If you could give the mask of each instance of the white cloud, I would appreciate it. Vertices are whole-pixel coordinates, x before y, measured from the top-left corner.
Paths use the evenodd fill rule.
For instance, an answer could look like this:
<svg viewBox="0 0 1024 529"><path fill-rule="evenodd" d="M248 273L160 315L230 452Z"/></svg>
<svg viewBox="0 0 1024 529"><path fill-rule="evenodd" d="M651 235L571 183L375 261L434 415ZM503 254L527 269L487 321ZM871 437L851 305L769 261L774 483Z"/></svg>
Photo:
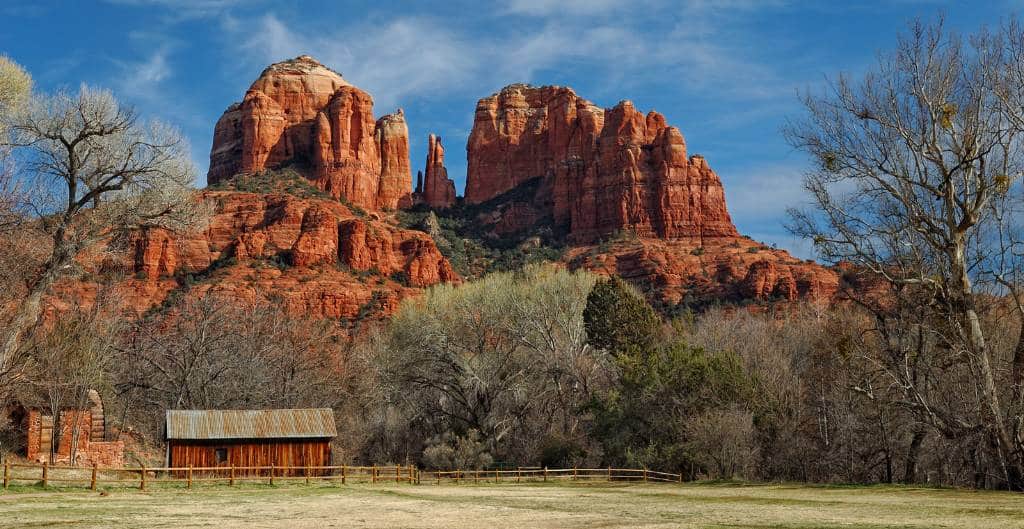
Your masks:
<svg viewBox="0 0 1024 529"><path fill-rule="evenodd" d="M168 60L169 55L173 46L165 43L160 45L143 60L134 62L118 62L122 72L118 85L119 91L130 97L138 99L149 99L157 96L160 92L162 83L173 76L174 72Z"/></svg>
<svg viewBox="0 0 1024 529"><path fill-rule="evenodd" d="M226 12L229 8L245 4L245 0L105 0L108 4L148 8L153 7L167 9L171 14L171 18L175 21L216 16Z"/></svg>
<svg viewBox="0 0 1024 529"><path fill-rule="evenodd" d="M778 219L785 217L786 209L807 203L807 195L802 186L802 165L767 164L750 164L721 174L726 191L727 205L734 218L753 223L764 221L778 222Z"/></svg>
<svg viewBox="0 0 1024 529"><path fill-rule="evenodd" d="M731 20L711 13L699 5L687 12L684 22L667 34L650 32L634 23L611 15L601 20L578 20L549 17L523 31L500 36L468 34L459 27L431 17L413 16L394 18L385 23L359 23L324 31L296 30L295 25L271 13L251 22L222 17L222 27L229 32L256 71L266 65L302 54L310 54L374 96L380 108L389 109L409 98L428 98L443 94L471 94L478 97L511 82L533 82L536 72L565 65L585 64L600 69L611 81L660 70L664 78L677 78L691 91L703 91L723 97L768 99L791 87L776 72L760 63L741 59L739 46L730 46L731 39L739 37L719 28ZM510 8L540 16L556 8L552 2L514 2ZM608 13L622 3L598 2L590 8ZM556 9L577 9L581 4L570 2Z"/></svg>
<svg viewBox="0 0 1024 529"><path fill-rule="evenodd" d="M532 16L549 16L557 14L588 15L604 14L612 11L629 7L629 3L618 0L511 0L505 8L505 13Z"/></svg>
<svg viewBox="0 0 1024 529"><path fill-rule="evenodd" d="M428 95L434 91L444 92L472 81L472 77L481 71L483 56L480 51L435 20L414 17L398 18L384 25L368 24L344 28L337 33L314 36L296 33L274 14L267 14L260 19L257 30L241 46L251 57L264 65L303 54L310 54L329 67L338 71L348 80L372 93L379 108L390 109L406 97Z"/></svg>

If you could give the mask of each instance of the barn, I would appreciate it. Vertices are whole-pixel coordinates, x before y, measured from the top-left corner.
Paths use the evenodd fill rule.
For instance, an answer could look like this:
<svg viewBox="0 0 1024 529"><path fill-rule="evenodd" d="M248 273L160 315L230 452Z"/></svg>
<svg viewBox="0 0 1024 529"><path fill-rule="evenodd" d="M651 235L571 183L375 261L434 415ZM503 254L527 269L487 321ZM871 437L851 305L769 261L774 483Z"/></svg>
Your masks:
<svg viewBox="0 0 1024 529"><path fill-rule="evenodd" d="M279 471L274 474L300 475L305 467L327 466L331 464L331 442L337 433L332 409L320 408L316 409L231 410L167 410L165 428L167 466L176 468L193 467L294 467L291 471ZM257 470L237 470L239 474L256 474Z"/></svg>

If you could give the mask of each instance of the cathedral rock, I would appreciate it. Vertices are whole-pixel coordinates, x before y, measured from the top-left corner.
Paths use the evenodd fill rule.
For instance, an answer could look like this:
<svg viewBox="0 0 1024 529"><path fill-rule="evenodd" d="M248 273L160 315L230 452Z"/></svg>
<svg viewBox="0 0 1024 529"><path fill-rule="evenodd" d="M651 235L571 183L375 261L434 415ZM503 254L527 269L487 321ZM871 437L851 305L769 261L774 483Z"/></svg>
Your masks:
<svg viewBox="0 0 1024 529"><path fill-rule="evenodd" d="M393 209L411 204L411 182L408 131L402 110L374 119L372 97L314 59L305 55L269 66L250 87L241 103L231 104L216 124L207 180L212 185L241 173L288 167L298 170L318 187L336 198L343 198L355 205L370 209Z"/></svg>
<svg viewBox="0 0 1024 529"><path fill-rule="evenodd" d="M664 117L657 112L641 113L627 100L610 109L601 108L580 97L570 88L553 86L538 87L515 83L478 102L472 131L467 145L468 169L465 197L468 203L483 203L528 182L540 180L531 214L538 218L547 217L566 229L574 242L585 243L627 228L642 237L669 239L690 238L732 238L738 235L726 208L722 183L701 156L687 157L685 140L679 130L667 124ZM503 223L520 226L525 223L507 220Z"/></svg>

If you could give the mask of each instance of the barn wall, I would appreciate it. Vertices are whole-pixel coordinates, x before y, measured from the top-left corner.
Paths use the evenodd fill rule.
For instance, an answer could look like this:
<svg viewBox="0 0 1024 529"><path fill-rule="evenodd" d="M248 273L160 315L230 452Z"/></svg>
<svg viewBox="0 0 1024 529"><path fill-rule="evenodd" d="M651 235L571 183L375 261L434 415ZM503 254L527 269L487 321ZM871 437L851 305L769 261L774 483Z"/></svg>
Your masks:
<svg viewBox="0 0 1024 529"><path fill-rule="evenodd" d="M213 467L288 466L295 467L318 466L327 466L331 464L330 439L259 439L255 440L169 440L170 467ZM227 448L227 460L219 465L216 461L216 448ZM237 474L254 474L258 472L237 470ZM302 475L304 471L292 471L291 475Z"/></svg>

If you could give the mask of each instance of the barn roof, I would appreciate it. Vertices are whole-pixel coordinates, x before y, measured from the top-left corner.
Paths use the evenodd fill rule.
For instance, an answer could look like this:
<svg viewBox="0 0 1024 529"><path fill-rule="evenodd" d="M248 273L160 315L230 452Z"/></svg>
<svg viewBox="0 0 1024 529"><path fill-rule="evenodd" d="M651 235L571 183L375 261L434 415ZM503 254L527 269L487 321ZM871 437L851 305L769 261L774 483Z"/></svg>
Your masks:
<svg viewBox="0 0 1024 529"><path fill-rule="evenodd" d="M313 409L232 410L166 410L166 439L236 439L287 438L329 438L337 435L333 412L330 408Z"/></svg>

